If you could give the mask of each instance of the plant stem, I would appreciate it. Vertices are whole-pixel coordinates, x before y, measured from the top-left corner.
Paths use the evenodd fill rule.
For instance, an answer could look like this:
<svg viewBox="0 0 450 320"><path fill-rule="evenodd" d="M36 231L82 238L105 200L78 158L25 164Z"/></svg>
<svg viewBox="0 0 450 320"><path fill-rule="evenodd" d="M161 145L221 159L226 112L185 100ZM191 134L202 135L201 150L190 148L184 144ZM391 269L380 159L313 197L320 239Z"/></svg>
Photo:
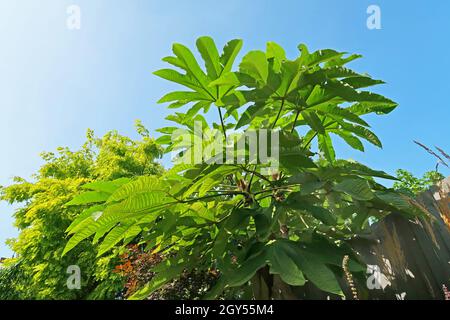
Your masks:
<svg viewBox="0 0 450 320"><path fill-rule="evenodd" d="M249 173L252 173L252 175L256 175L258 177L266 181L271 184L272 184L272 180L271 182L268 178L261 174L253 170L245 168L246 167L242 167L242 170Z"/></svg>
<svg viewBox="0 0 450 320"><path fill-rule="evenodd" d="M219 114L221 123L222 129L224 136L225 140L227 139L226 132L226 131L223 118L221 109L219 108L221 107L217 107L218 109Z"/></svg>
<svg viewBox="0 0 450 320"><path fill-rule="evenodd" d="M309 140L305 145L304 144L303 150L307 149L309 145L312 141L317 135L317 131Z"/></svg>
<svg viewBox="0 0 450 320"><path fill-rule="evenodd" d="M291 131L292 134L295 129L296 125L296 123L300 114L301 110L299 109L296 114L293 125Z"/></svg>
<svg viewBox="0 0 450 320"><path fill-rule="evenodd" d="M285 98L283 98L281 104L281 105L276 118L272 126L272 130L274 129L277 122L280 116L285 102Z"/></svg>
<svg viewBox="0 0 450 320"><path fill-rule="evenodd" d="M305 150L316 136L318 135L318 132L315 132L315 133L304 146L303 150ZM329 123L326 125L324 125L324 128L326 128L330 126L330 125L334 123L332 122L330 123Z"/></svg>
<svg viewBox="0 0 450 320"><path fill-rule="evenodd" d="M298 186L302 184L300 183L296 183L294 184L279 186L272 188L267 189L259 191L254 193L254 195L263 194L261 193L271 192L282 189L286 189L292 187Z"/></svg>

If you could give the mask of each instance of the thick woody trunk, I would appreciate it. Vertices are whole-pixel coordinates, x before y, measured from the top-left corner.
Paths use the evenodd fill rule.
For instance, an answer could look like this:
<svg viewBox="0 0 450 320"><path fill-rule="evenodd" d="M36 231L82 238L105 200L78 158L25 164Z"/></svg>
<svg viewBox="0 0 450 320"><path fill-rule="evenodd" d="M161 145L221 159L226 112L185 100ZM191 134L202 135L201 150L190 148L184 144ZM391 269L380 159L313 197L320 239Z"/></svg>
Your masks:
<svg viewBox="0 0 450 320"><path fill-rule="evenodd" d="M253 295L256 300L293 300L298 299L293 292L290 286L282 281L279 275L270 275L268 271L268 266L259 270L253 278L251 282L252 283Z"/></svg>
<svg viewBox="0 0 450 320"><path fill-rule="evenodd" d="M267 266L257 271L251 282L253 291L253 295L256 300L267 300L271 299L272 277L269 273L269 270Z"/></svg>
<svg viewBox="0 0 450 320"><path fill-rule="evenodd" d="M288 284L284 283L279 275L271 275L269 272L269 267L267 266L258 271L251 281L252 285L254 298L257 300L268 300L272 299L279 300L292 300L297 299L291 288ZM288 238L289 234L289 231L286 225L280 223L280 232L283 238Z"/></svg>

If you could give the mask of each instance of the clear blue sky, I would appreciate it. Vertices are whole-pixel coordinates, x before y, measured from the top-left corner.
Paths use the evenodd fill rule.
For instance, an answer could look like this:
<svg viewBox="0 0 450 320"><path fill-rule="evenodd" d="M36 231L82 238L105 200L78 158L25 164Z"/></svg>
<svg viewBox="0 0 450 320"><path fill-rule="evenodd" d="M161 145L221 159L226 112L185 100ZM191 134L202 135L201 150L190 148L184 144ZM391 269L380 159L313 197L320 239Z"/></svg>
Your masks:
<svg viewBox="0 0 450 320"><path fill-rule="evenodd" d="M193 46L197 36L212 35L220 45L233 38L244 38L244 50L265 48L265 41L272 40L284 46L291 55L295 54L297 43L304 42L312 49L331 48L363 54L365 58L352 64L354 68L388 82L377 91L397 101L401 107L386 117L369 119L374 130L385 144L382 150L367 146L365 155L340 146L338 151L342 158L353 158L371 166L393 173L398 167L420 174L434 167L435 161L411 142L414 138L430 145L436 144L450 151L448 135L450 114L448 95L450 91L450 44L448 37L450 30L450 1L375 1L355 0L337 1L327 0L256 1L106 0L16 0L0 2L0 140L2 152L0 159L0 185L9 184L13 176L29 177L40 165L39 152L62 146L78 147L84 140L86 128L92 128L100 135L111 129L118 129L121 133L134 136L133 121L139 118L151 131L166 124L164 118L167 113L162 106L155 103L159 97L174 86L150 74L164 65L159 59L169 54L173 41ZM16 235L11 218L12 209L2 202L0 206L0 257L12 254L3 244L5 239ZM66 9L71 3L81 7L81 31L71 31L66 28ZM371 3L381 7L382 30L370 30L366 28L367 8Z"/></svg>

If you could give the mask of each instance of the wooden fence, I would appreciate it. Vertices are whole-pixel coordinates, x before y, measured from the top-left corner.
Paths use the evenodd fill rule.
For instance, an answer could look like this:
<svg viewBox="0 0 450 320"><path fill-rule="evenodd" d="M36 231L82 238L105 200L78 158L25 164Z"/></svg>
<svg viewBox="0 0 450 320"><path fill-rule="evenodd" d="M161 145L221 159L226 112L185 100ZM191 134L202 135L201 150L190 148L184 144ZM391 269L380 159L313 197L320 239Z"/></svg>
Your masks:
<svg viewBox="0 0 450 320"><path fill-rule="evenodd" d="M363 284L358 283L359 288L362 284L367 287L365 298L372 299L445 299L444 286L450 289L450 223L450 204L449 199L450 177L442 182L440 189L436 187L418 196L417 201L428 209L434 219L427 220L423 219L409 220L398 214L392 214L371 226L372 232L370 239L357 239L351 242L353 247L368 266L367 283ZM299 299L336 299L336 296L329 296L310 285L303 288L295 288L294 292ZM347 297L351 297L350 290L344 290ZM341 284L345 284L345 279L340 279Z"/></svg>
<svg viewBox="0 0 450 320"><path fill-rule="evenodd" d="M448 219L450 179L443 181L440 188L436 187L422 194L417 198L418 202L425 206L435 219L431 221L424 219L409 220L397 214L391 215L371 227L376 240L369 243L363 240L358 240L353 243L354 248L358 251L365 262L372 267L369 273L375 272L371 274L368 282L369 292L369 298L378 299L444 299L444 286L449 289L450 285L450 226L446 224L444 220Z"/></svg>

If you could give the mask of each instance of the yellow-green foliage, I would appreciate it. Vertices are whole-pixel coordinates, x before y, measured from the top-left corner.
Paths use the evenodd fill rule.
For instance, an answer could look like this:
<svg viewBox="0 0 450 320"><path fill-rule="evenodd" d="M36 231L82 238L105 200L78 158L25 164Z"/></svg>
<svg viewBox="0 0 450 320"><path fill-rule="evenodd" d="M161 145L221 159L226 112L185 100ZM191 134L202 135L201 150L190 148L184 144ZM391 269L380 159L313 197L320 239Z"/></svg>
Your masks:
<svg viewBox="0 0 450 320"><path fill-rule="evenodd" d="M104 181L121 177L132 177L150 174L160 174L163 167L154 161L161 155L160 149L148 135L148 131L139 122L137 126L142 139L136 141L120 135L114 131L108 133L99 139L95 138L92 131L88 131L86 144L78 151L72 151L67 148L59 148L56 153L43 153L42 157L45 162L30 182L19 177L14 179L14 184L1 189L1 199L18 206L14 214L15 225L20 231L18 238L9 240L8 243L17 256L7 262L7 267L0 272L0 298L43 299L65 299L114 298L122 286L122 280L118 275L111 272L115 262L114 253L96 262L97 250L91 243L84 243L65 256L61 258L62 252L67 241L66 229L84 208L67 206L66 203L81 191L84 184L100 179ZM81 290L68 290L66 283L68 276L66 268L71 265L78 265L81 270ZM21 276L11 277L16 274Z"/></svg>

